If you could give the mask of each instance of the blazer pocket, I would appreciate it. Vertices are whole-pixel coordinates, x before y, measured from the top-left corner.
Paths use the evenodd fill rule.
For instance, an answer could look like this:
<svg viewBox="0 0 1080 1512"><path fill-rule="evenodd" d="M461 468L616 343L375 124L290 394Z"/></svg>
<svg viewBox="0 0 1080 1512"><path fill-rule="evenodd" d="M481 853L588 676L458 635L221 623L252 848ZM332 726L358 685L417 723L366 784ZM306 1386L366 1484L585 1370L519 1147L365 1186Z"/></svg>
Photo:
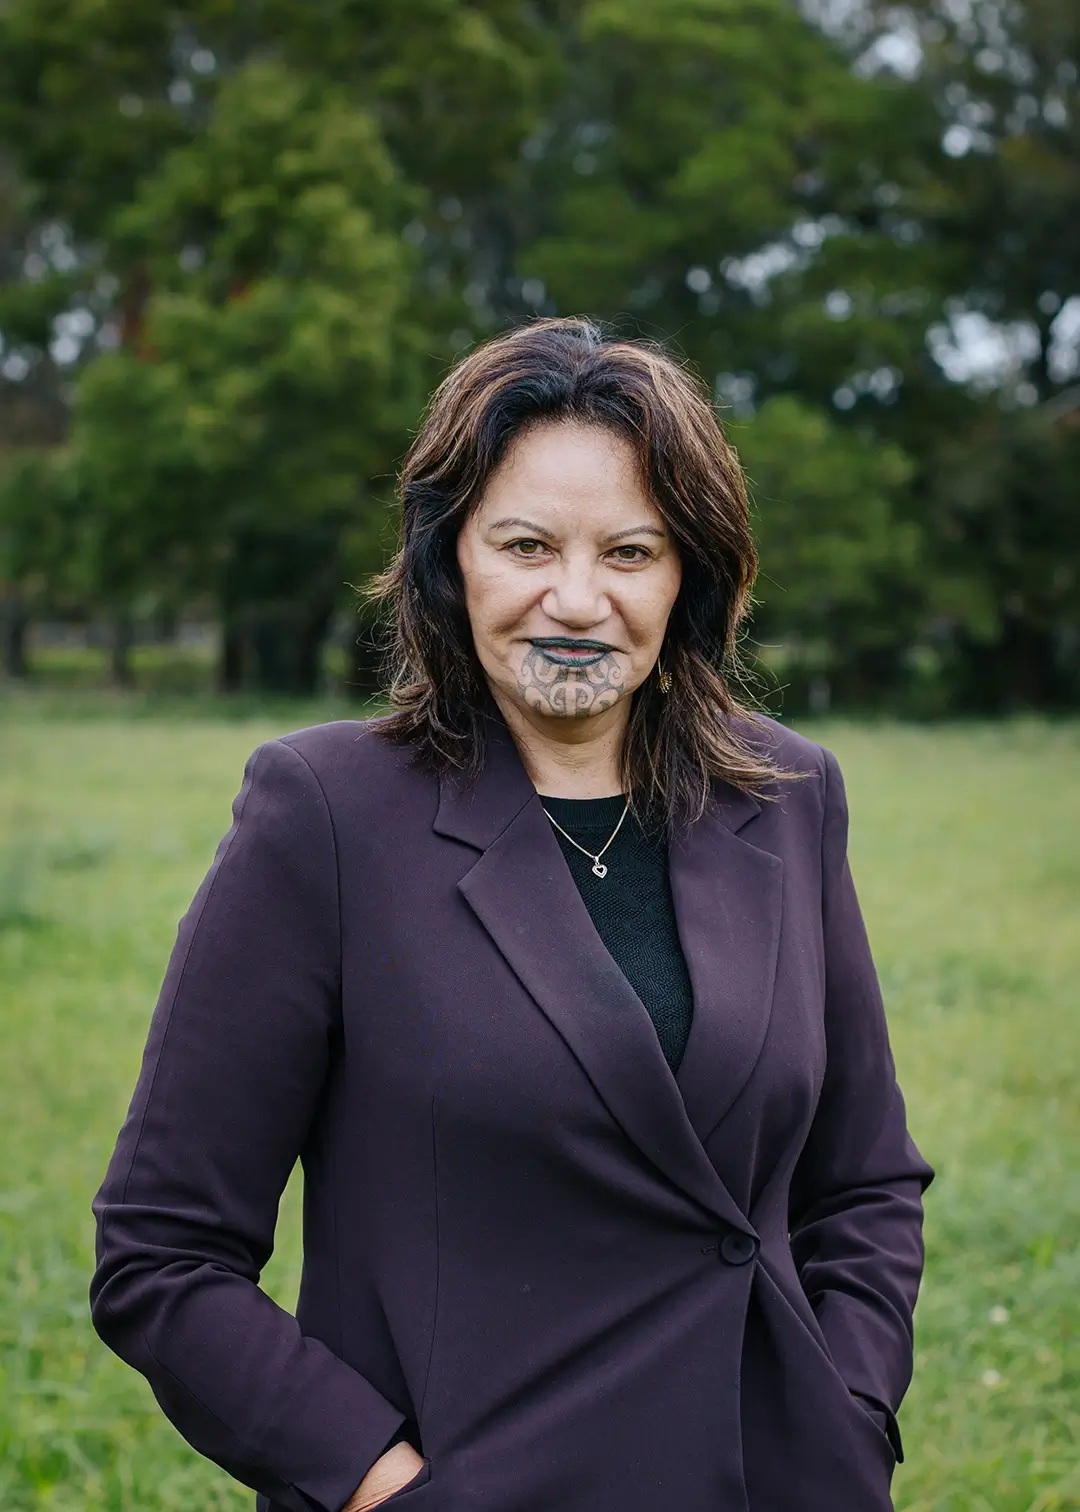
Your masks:
<svg viewBox="0 0 1080 1512"><path fill-rule="evenodd" d="M877 1432L878 1438L884 1440L893 1465L903 1461L903 1449L897 1422L892 1412L876 1400L871 1401L851 1391L836 1365L825 1337L805 1293L800 1293L805 1303L805 1307L799 1307L773 1277L766 1271L760 1273L766 1278L774 1294L817 1350L826 1368L841 1387L852 1411L861 1414Z"/></svg>
<svg viewBox="0 0 1080 1512"><path fill-rule="evenodd" d="M897 1421L893 1413L885 1406L858 1393L852 1392L856 1404L871 1420L886 1439L897 1463L903 1462L903 1446Z"/></svg>

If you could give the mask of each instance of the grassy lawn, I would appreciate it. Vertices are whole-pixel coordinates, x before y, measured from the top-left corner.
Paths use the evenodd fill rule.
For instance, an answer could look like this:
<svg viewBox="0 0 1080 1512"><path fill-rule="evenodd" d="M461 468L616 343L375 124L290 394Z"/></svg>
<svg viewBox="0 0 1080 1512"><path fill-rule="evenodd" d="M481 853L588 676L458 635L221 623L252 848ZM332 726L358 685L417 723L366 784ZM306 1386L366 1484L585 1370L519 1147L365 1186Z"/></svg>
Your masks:
<svg viewBox="0 0 1080 1512"><path fill-rule="evenodd" d="M928 1269L917 1318L918 1372L901 1419L909 1456L894 1485L902 1512L1037 1512L1080 1507L1080 1381L1076 1337L1080 1292L1080 1100L1076 1096L1080 934L1080 726L1033 723L938 728L830 723L804 727L835 750L847 777L852 813L852 861L890 1010L895 1049L917 1142L940 1173L928 1196ZM122 702L65 710L62 701L6 700L0 707L0 1127L9 1175L0 1186L0 1506L7 1512L250 1512L254 1496L194 1454L163 1418L143 1380L109 1354L90 1329L85 1295L92 1266L91 1196L100 1180L132 1088L148 1020L176 927L225 827L246 754L264 738L328 716L312 706L227 717L215 708L129 716ZM278 1251L263 1282L287 1306L295 1297L298 1204L294 1186L284 1207Z"/></svg>

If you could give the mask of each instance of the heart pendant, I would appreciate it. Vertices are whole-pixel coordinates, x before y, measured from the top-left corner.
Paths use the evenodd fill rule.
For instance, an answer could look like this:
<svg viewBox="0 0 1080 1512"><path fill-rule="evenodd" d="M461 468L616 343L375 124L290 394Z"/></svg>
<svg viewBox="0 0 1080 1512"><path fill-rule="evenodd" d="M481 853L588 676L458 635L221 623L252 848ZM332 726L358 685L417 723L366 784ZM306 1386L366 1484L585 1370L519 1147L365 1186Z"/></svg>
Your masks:
<svg viewBox="0 0 1080 1512"><path fill-rule="evenodd" d="M609 868L598 860L594 862L591 869L593 874L601 879L605 877Z"/></svg>

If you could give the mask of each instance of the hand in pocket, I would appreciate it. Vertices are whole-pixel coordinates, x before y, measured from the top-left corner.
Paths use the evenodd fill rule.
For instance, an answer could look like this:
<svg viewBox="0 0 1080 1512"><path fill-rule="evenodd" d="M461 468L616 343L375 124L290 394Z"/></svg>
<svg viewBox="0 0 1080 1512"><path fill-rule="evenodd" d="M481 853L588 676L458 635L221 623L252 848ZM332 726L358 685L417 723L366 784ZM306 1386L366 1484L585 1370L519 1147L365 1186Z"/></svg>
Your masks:
<svg viewBox="0 0 1080 1512"><path fill-rule="evenodd" d="M401 1441L388 1449L371 1467L358 1488L341 1512L369 1512L406 1487L423 1469L424 1460L410 1444Z"/></svg>

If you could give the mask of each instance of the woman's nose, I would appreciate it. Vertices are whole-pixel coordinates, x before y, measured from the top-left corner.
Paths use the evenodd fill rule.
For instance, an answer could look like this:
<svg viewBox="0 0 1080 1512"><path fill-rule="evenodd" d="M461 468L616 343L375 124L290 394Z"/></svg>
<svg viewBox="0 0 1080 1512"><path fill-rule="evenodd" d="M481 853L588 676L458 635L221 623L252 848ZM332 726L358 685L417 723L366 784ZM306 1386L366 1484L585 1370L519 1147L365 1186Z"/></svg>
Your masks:
<svg viewBox="0 0 1080 1512"><path fill-rule="evenodd" d="M590 567L567 564L559 567L545 594L542 607L549 616L569 624L592 625L605 618L610 610L607 600L597 576Z"/></svg>

